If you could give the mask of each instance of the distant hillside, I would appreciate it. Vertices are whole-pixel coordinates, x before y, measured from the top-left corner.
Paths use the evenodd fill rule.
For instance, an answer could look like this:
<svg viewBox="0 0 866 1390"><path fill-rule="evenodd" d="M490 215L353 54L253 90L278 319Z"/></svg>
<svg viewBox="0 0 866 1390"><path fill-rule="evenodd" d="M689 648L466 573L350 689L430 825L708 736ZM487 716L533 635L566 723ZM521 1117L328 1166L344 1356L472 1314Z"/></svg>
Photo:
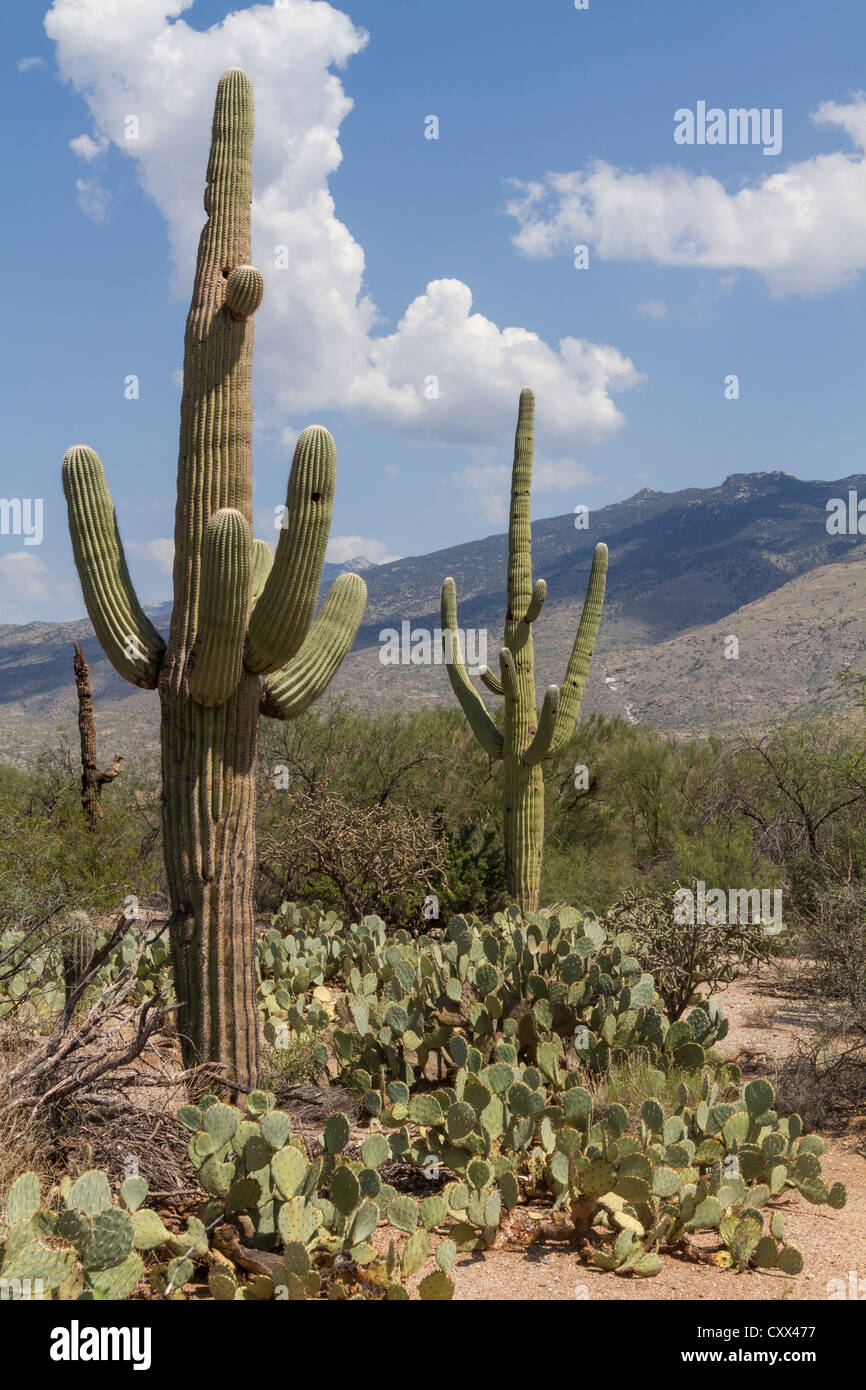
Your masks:
<svg viewBox="0 0 866 1390"><path fill-rule="evenodd" d="M706 734L732 725L762 725L781 715L851 709L852 699L835 678L843 667L866 668L866 541L842 561L812 570L719 621L681 634L669 641L616 654L606 665L605 674L622 713L633 720L663 728ZM726 641L733 634L739 643L737 659L725 657Z"/></svg>
<svg viewBox="0 0 866 1390"><path fill-rule="evenodd" d="M866 498L866 475L829 482L808 482L777 472L731 475L719 487L664 493L649 489L592 513L588 530L576 531L572 514L533 523L534 574L548 581L548 602L535 630L539 688L562 677L579 615L594 545L604 539L611 550L607 600L584 706L682 732L707 732L745 716L766 723L784 713L832 707L841 699L834 675L844 665L866 665L866 539L827 534L826 501L854 489ZM488 660L495 668L503 621L507 536L499 535L386 565L327 566L326 584L343 568L362 568L370 596L364 626L332 689L364 707L422 708L452 698L442 666L381 665L380 634L385 628L437 628L441 580L450 573L458 585L461 626L488 630ZM60 722L75 728L70 641L83 640L93 676L100 738L105 752L156 744L159 716L158 697L126 685L104 660L88 622L0 627L0 759L21 763ZM725 660L723 639L731 633L740 639L739 660ZM165 632L168 606L150 612Z"/></svg>

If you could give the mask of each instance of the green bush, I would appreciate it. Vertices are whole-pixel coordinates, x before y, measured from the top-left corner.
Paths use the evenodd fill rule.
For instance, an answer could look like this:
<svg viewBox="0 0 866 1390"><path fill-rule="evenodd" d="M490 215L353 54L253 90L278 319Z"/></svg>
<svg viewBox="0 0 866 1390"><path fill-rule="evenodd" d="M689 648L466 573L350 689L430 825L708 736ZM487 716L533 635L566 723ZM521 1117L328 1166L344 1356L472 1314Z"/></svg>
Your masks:
<svg viewBox="0 0 866 1390"><path fill-rule="evenodd" d="M5 849L0 864L0 930L51 919L57 913L76 909L93 913L117 911L129 894L144 898L158 889L160 881L155 852L153 789L144 772L139 777L133 768L107 787L103 796L104 820L93 828L86 827L80 800L80 771L74 766L67 743L63 741L39 754L27 773L5 768L0 779L0 841Z"/></svg>
<svg viewBox="0 0 866 1390"><path fill-rule="evenodd" d="M761 922L686 922L678 920L675 895L684 885L675 883L660 893L637 889L625 894L604 917L605 925L614 931L626 931L632 936L635 952L653 975L668 1017L672 1022L680 1018L689 1005L699 1003L699 988L707 984L711 996L722 986L770 959L776 950L778 938L766 934ZM697 891L693 880L689 891Z"/></svg>

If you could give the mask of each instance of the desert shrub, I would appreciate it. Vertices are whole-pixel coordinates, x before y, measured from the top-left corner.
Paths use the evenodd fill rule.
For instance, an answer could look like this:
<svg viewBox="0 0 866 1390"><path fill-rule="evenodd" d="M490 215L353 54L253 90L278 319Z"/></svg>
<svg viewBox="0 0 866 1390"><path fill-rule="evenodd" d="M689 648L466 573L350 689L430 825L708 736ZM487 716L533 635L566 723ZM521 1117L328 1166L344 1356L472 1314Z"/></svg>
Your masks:
<svg viewBox="0 0 866 1390"><path fill-rule="evenodd" d="M425 896L441 894L447 885L445 847L426 819L393 801L369 807L352 805L333 793L325 782L310 791L295 791L288 812L277 825L262 830L259 849L260 869L277 901L308 897L342 909L355 921L374 911L392 924L422 921Z"/></svg>
<svg viewBox="0 0 866 1390"><path fill-rule="evenodd" d="M653 976L668 1017L672 1021L679 1019L689 1005L698 1002L700 986L707 985L710 994L773 955L775 937L767 935L761 921L705 922L680 920L674 894L684 886L677 883L660 893L632 889L606 914L605 923L611 930L628 932L633 939L635 952ZM689 891L696 891L696 884L692 882Z"/></svg>
<svg viewBox="0 0 866 1390"><path fill-rule="evenodd" d="M855 881L851 883L830 885L817 896L814 911L802 935L803 952L809 962L806 967L810 986L832 1004L832 1025L840 1031L858 1032L866 1042L866 883Z"/></svg>
<svg viewBox="0 0 866 1390"><path fill-rule="evenodd" d="M727 828L748 825L756 851L763 860L785 869L792 907L807 914L813 909L812 886L866 876L866 748L860 731L837 719L819 717L801 721L788 720L763 733L746 732L726 741L714 740L716 755L700 790L701 822Z"/></svg>
<svg viewBox="0 0 866 1390"><path fill-rule="evenodd" d="M681 882L700 880L709 885L736 885L787 882L787 869L763 857L758 851L752 831L745 822L729 824L714 821L699 825L687 820L673 832L671 864L675 866L675 874L653 876L653 887L664 889L674 877Z"/></svg>
<svg viewBox="0 0 866 1390"><path fill-rule="evenodd" d="M0 958L0 1018L16 1013L27 1026L42 1028L63 1007L74 956L93 954L84 948L91 935L80 928L82 923L147 900L160 884L153 834L146 814L153 809L147 780L137 781L133 771L108 787L103 797L104 819L94 826L85 825L80 799L80 776L64 741L41 752L26 773L8 769L0 781ZM104 938L95 932L91 945L98 946Z"/></svg>
<svg viewBox="0 0 866 1390"><path fill-rule="evenodd" d="M542 900L547 903L560 902L580 902L596 914L603 915L624 890L646 880L633 863L629 848L623 841L612 843L607 854L601 854L582 842L560 844L555 841L546 842L542 873Z"/></svg>
<svg viewBox="0 0 866 1390"><path fill-rule="evenodd" d="M284 1040L279 1036L275 1045L265 1044L260 1053L258 1078L262 1089L277 1091L286 1086L303 1083L319 1083L327 1080L327 1072L321 1052L311 1035L286 1035Z"/></svg>
<svg viewBox="0 0 866 1390"><path fill-rule="evenodd" d="M577 901L602 914L629 888L647 884L658 892L674 879L721 884L783 882L791 920L815 910L815 895L834 882L866 879L866 764L860 731L826 719L792 722L760 736L748 733L704 741L666 738L651 729L593 715L578 724L569 745L552 761L545 783L546 826L543 895L547 901ZM423 820L432 838L444 838L448 889L441 896L443 916L461 910L489 916L503 907L503 862L500 830L501 768L481 754L458 709L438 708L410 715L389 711L371 716L338 704L286 724L265 720L260 743L260 839L271 833L290 847L294 799L322 787L355 811L395 805ZM46 888L71 906L90 910L100 895L106 911L119 907L115 883L142 894L161 886L159 788L154 765L130 763L104 794L107 821L98 839L79 835L78 766L64 743L42 753L26 772L0 768L0 828L11 847L9 874L0 874L0 913L6 900L8 924L20 925L29 899L38 907ZM263 857L258 891L261 910L273 911L280 897L300 891L278 888ZM360 914L324 883L303 890L311 901L326 894L345 917ZM575 787L575 766L587 766L587 789ZM74 884L58 872L67 855Z"/></svg>
<svg viewBox="0 0 866 1390"><path fill-rule="evenodd" d="M378 911L390 921L415 922L427 892L438 895L442 913L481 903L500 906L502 850L492 827L498 827L494 772L480 753L458 710L432 710L411 717L393 713L368 717L339 704L322 714L310 712L292 723L263 728L259 763L260 803L259 826L260 863L259 906L271 912L282 899L325 900L349 919ZM296 843L296 822L309 825L311 807L326 804L344 829L343 840L354 843L349 865L329 864L323 874L318 848L305 844L303 853ZM379 851L389 832L404 848L415 847L403 861L407 870L406 891L401 894ZM426 844L430 850L422 863L416 851ZM365 839L372 851L364 855Z"/></svg>
<svg viewBox="0 0 866 1390"><path fill-rule="evenodd" d="M477 825L466 819L452 831L440 815L437 819L444 837L445 873L441 894L440 910L443 919L458 913L476 911L487 914L499 911L506 905L504 848L499 825L489 822Z"/></svg>
<svg viewBox="0 0 866 1390"><path fill-rule="evenodd" d="M40 930L75 909L95 913L116 911L130 894L145 899L161 885L152 821L152 787L131 770L106 788L103 798L104 820L91 829L85 827L80 798L80 770L76 768L65 739L41 752L26 773L8 770L0 782L0 843L4 844L0 865L0 930Z"/></svg>
<svg viewBox="0 0 866 1390"><path fill-rule="evenodd" d="M545 851L542 888L544 900L579 902L602 914L627 890L645 884L659 892L672 881L695 878L721 885L776 881L784 885L791 919L812 903L813 889L846 874L866 879L866 770L859 733L822 719L786 724L761 736L749 733L699 740L671 738L621 719L592 715L578 724L567 747L552 760L545 781ZM458 709L433 709L410 715L390 711L370 716L339 705L325 711L312 711L290 724L263 727L260 764L261 826L290 839L292 798L326 783L334 795L356 809L394 803L423 817L446 842L448 891L442 896L443 912L471 911L487 917L502 908L504 878L500 832L501 767L482 756ZM275 907L273 884L263 877L262 909ZM575 786L575 768L587 768L588 786ZM344 915L358 915L335 901ZM277 789L276 768L284 774Z"/></svg>
<svg viewBox="0 0 866 1390"><path fill-rule="evenodd" d="M703 1073L687 1070L674 1064L663 1070L642 1059L631 1056L612 1065L604 1072L591 1078L587 1084L597 1111L602 1114L612 1105L622 1106L628 1114L630 1128L639 1129L642 1109L647 1100L656 1100L666 1113L671 1113L684 1103L694 1107L702 1100ZM716 1101L723 1103L735 1101L740 1091L738 1071L720 1066L718 1056L712 1053L709 1059L716 1079Z"/></svg>
<svg viewBox="0 0 866 1390"><path fill-rule="evenodd" d="M666 738L654 730L594 715L577 726L570 744L557 759L547 782L545 853L543 892L547 901L579 901L603 915L627 890L641 886L660 891L674 879L700 878L709 883L763 882L781 876L761 854L751 824L732 810L729 815L718 814L718 769L720 760L733 755L735 743L715 738L705 741ZM576 784L575 772L586 769Z"/></svg>
<svg viewBox="0 0 866 1390"><path fill-rule="evenodd" d="M796 1108L814 1123L825 1124L835 1114L861 1108L866 1100L866 885L860 880L819 887L813 883L810 908L802 930L797 972L800 985L808 997L820 1003L818 1026L813 1040L801 1040L795 1052L784 1061L779 1073L779 1086L785 1108Z"/></svg>
<svg viewBox="0 0 866 1390"><path fill-rule="evenodd" d="M843 1128L852 1114L861 1113L866 1102L866 1059L862 1042L851 1042L823 1033L817 1041L799 1041L794 1051L785 1057L779 1066L775 1080L779 1098L779 1108L781 1114L800 1113L809 1129Z"/></svg>

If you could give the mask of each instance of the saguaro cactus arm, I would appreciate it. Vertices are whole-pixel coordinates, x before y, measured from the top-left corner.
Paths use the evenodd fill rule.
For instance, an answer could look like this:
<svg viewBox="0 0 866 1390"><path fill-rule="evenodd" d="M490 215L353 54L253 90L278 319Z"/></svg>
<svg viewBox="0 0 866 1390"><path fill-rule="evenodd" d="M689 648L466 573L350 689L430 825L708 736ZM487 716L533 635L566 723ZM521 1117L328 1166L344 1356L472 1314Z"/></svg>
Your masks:
<svg viewBox="0 0 866 1390"><path fill-rule="evenodd" d="M534 584L531 597L530 602L525 615L524 622L531 623L537 619L541 612L547 595L547 585L545 580L539 579Z"/></svg>
<svg viewBox="0 0 866 1390"><path fill-rule="evenodd" d="M298 438L288 486L285 515L272 568L250 621L245 658L246 669L260 673L277 671L296 655L308 631L313 614L328 542L336 480L336 448L332 437L326 429L315 425L306 428Z"/></svg>
<svg viewBox="0 0 866 1390"><path fill-rule="evenodd" d="M503 646L499 653L502 691L506 700L517 701L519 697L519 688L517 674L513 657L509 648Z"/></svg>
<svg viewBox="0 0 866 1390"><path fill-rule="evenodd" d="M502 682L489 667L485 666L479 671L479 677L484 685L488 689L494 694L500 696L504 696L504 691Z"/></svg>
<svg viewBox="0 0 866 1390"><path fill-rule="evenodd" d="M545 693L543 704L536 732L530 744L522 755L522 761L530 766L540 763L549 756L555 735L560 699L560 691L556 685L551 685Z"/></svg>
<svg viewBox="0 0 866 1390"><path fill-rule="evenodd" d="M284 720L294 719L318 699L327 687L352 645L363 615L366 601L366 585L359 575L348 573L338 577L298 654L289 662L265 681L261 702L261 712L267 716Z"/></svg>
<svg viewBox="0 0 866 1390"><path fill-rule="evenodd" d="M567 744L572 735L579 712L587 676L592 658L604 600L608 559L608 548L603 542L596 546L580 622L561 691L555 729L547 757L554 756Z"/></svg>
<svg viewBox="0 0 866 1390"><path fill-rule="evenodd" d="M491 758L497 759L503 757L503 737L468 677L465 666L461 658L456 635L458 629L456 588L453 578L447 577L443 584L441 596L441 614L442 636L447 671L452 688L480 745Z"/></svg>
<svg viewBox="0 0 866 1390"><path fill-rule="evenodd" d="M227 508L213 513L206 530L201 563L201 585L197 635L188 662L189 691L194 700L207 707L215 707L228 700L236 688L242 672L244 643L251 603L252 583L251 535L246 519L238 510Z"/></svg>
<svg viewBox="0 0 866 1390"><path fill-rule="evenodd" d="M249 265L241 265L234 268L229 275L226 284L225 304L235 320L244 320L252 315L261 304L264 292L264 281L260 271L256 267Z"/></svg>
<svg viewBox="0 0 866 1390"><path fill-rule="evenodd" d="M273 552L266 542L257 539L252 542L252 604L256 603L263 592L265 584L273 564Z"/></svg>
<svg viewBox="0 0 866 1390"><path fill-rule="evenodd" d="M63 487L67 502L70 536L87 611L103 650L118 673L131 683L145 689L155 689L166 644L143 612L131 582L116 521L115 512L101 461L93 450L85 446L72 446L65 455L62 468Z"/></svg>

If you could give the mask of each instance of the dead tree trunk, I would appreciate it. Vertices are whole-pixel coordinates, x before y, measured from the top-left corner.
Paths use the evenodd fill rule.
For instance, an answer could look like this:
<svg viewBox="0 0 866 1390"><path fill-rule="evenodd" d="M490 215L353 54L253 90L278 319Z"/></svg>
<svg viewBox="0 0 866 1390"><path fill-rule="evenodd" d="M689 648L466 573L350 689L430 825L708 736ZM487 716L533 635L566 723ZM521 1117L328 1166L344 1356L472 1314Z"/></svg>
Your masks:
<svg viewBox="0 0 866 1390"><path fill-rule="evenodd" d="M74 665L78 702L78 718L82 766L81 799L87 821L92 826L103 819L103 810L101 804L101 793L103 785L113 780L118 774L123 763L123 756L116 755L110 767L102 771L98 769L96 759L96 738L93 711L93 702L89 676L89 669L82 647L74 641Z"/></svg>

